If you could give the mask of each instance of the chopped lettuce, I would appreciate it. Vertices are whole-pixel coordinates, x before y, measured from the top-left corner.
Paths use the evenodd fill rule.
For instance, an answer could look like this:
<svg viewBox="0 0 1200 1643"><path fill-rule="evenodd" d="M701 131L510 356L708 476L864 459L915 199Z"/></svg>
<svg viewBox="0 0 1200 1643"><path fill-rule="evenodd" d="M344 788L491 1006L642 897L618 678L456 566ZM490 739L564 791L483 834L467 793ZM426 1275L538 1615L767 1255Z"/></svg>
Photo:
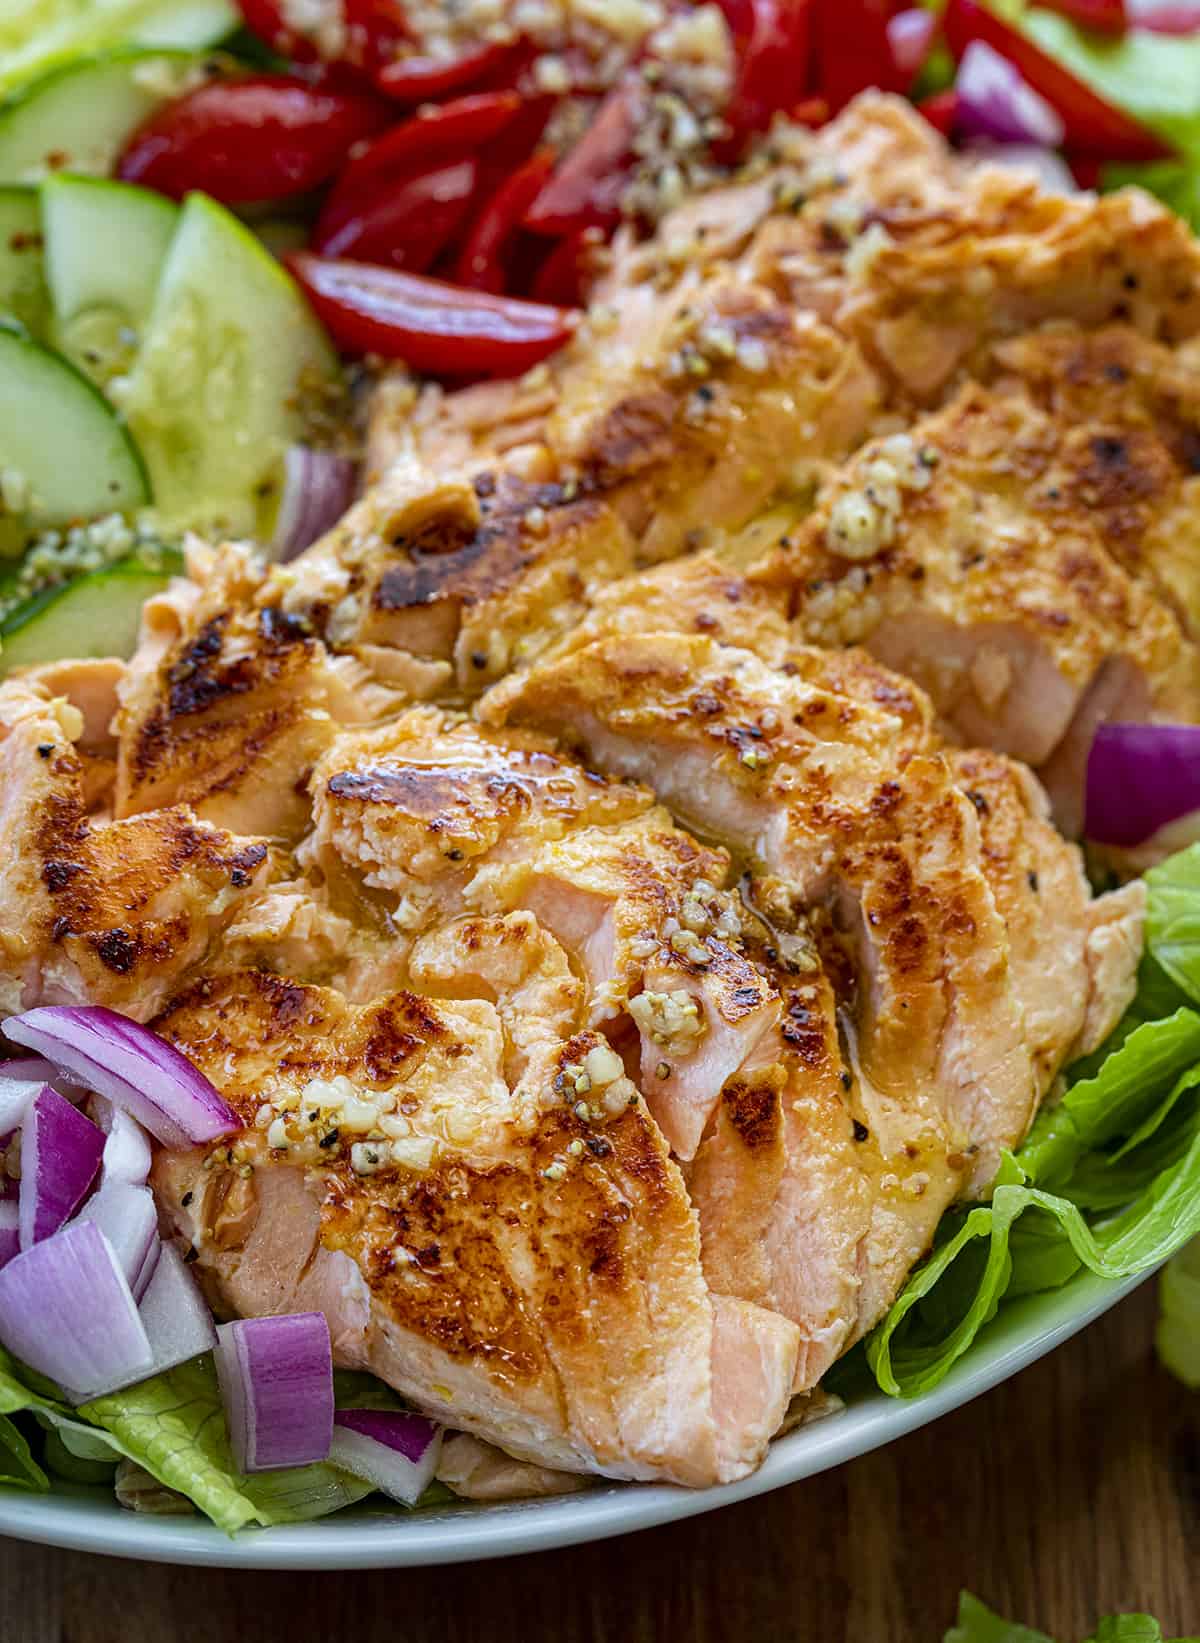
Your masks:
<svg viewBox="0 0 1200 1643"><path fill-rule="evenodd" d="M1170 857L1146 874L1148 894L1147 923L1147 944L1151 953L1171 981L1191 1000L1200 1003L1200 843Z"/></svg>
<svg viewBox="0 0 1200 1643"><path fill-rule="evenodd" d="M1193 846L1150 874L1149 953L1141 968L1139 994L1125 1020L1101 1052L1076 1066L1064 1098L1041 1112L1022 1148L1001 1165L989 1201L944 1216L932 1254L917 1268L885 1318L867 1340L864 1354L879 1386L891 1395L915 1396L937 1385L1007 1298L1061 1286L1081 1268L1109 1278L1133 1276L1160 1264L1200 1232L1200 1015L1182 1000L1200 1001L1200 847ZM1163 1328L1168 1351L1200 1372L1200 1275L1184 1280L1178 1267L1169 1282L1176 1320ZM1184 1317L1189 1305L1199 1329L1189 1359Z"/></svg>
<svg viewBox="0 0 1200 1643"><path fill-rule="evenodd" d="M201 1357L125 1390L96 1399L74 1411L53 1395L54 1389L0 1351L0 1481L44 1491L50 1482L24 1437L8 1416L26 1410L53 1429L56 1439L51 1456L56 1474L70 1471L69 1456L93 1467L125 1458L136 1463L165 1486L187 1497L229 1534L248 1524L267 1526L321 1517L370 1495L373 1486L325 1462L246 1477L234 1468L211 1354ZM338 1408L402 1408L397 1396L370 1375L339 1373L334 1378Z"/></svg>
<svg viewBox="0 0 1200 1643"><path fill-rule="evenodd" d="M1003 1619L970 1594L962 1592L956 1624L944 1634L944 1643L1055 1643L1046 1634ZM1100 1620L1093 1635L1085 1643L1164 1643L1163 1633L1158 1623L1147 1614L1111 1615ZM1177 1638L1172 1643L1198 1643L1196 1638Z"/></svg>

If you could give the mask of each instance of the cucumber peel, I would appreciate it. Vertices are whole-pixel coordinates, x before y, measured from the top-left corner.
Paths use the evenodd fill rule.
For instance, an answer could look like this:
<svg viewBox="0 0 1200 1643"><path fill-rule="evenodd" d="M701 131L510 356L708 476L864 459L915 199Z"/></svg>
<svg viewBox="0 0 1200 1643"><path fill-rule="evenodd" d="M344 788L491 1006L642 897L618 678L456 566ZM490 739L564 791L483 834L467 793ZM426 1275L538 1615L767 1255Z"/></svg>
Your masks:
<svg viewBox="0 0 1200 1643"><path fill-rule="evenodd" d="M341 370L330 343L294 281L232 214L204 195L188 196L163 271L138 359L118 398L152 475L158 514L171 529L190 526L237 535L270 536L287 446L310 435L312 422L341 391Z"/></svg>
<svg viewBox="0 0 1200 1643"><path fill-rule="evenodd" d="M0 672L66 658L108 656L128 657L135 648L143 603L183 569L182 555L172 548L150 555L137 551L111 565L41 590L11 610L0 624Z"/></svg>

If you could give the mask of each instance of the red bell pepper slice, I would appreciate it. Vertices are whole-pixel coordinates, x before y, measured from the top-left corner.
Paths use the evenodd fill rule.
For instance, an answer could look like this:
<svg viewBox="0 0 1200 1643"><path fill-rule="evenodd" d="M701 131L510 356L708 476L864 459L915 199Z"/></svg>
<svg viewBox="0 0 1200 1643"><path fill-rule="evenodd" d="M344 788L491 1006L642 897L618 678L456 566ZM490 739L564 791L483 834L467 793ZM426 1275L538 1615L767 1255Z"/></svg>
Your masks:
<svg viewBox="0 0 1200 1643"><path fill-rule="evenodd" d="M586 260L593 230L579 229L560 240L542 261L533 280L530 295L536 301L563 307L579 306L583 299L586 280Z"/></svg>
<svg viewBox="0 0 1200 1643"><path fill-rule="evenodd" d="M486 77L498 75L510 61L516 61L516 48L502 43L487 42L465 51L457 58L447 59L417 55L397 56L377 69L373 77L379 89L397 100L415 103L436 99L468 87Z"/></svg>
<svg viewBox="0 0 1200 1643"><path fill-rule="evenodd" d="M1057 12L1083 27L1101 33L1117 36L1124 34L1129 26L1124 0L1035 0L1039 7Z"/></svg>
<svg viewBox="0 0 1200 1643"><path fill-rule="evenodd" d="M526 213L548 179L555 164L554 151L542 148L507 178L491 196L476 219L461 251L456 268L456 280L465 286L484 291L502 292L507 284L506 254L520 231Z"/></svg>
<svg viewBox="0 0 1200 1643"><path fill-rule="evenodd" d="M646 85L636 73L623 80L604 100L583 137L567 152L526 213L524 225L537 232L557 237L591 226L607 230L615 227L620 218L620 204L633 157L632 145L646 106Z"/></svg>
<svg viewBox="0 0 1200 1643"><path fill-rule="evenodd" d="M327 205L313 233L313 248L324 256L346 258L423 273L428 270L468 216L477 185L478 169L475 159L467 158L360 193L357 205L343 196Z"/></svg>
<svg viewBox="0 0 1200 1643"><path fill-rule="evenodd" d="M950 87L924 99L916 105L918 111L926 121L945 137L949 138L953 133L957 121L958 105L958 95L954 88Z"/></svg>
<svg viewBox="0 0 1200 1643"><path fill-rule="evenodd" d="M578 317L570 311L484 292L467 291L439 280L347 261L326 260L301 251L285 260L338 345L346 351L402 359L419 372L456 377L520 375L565 344L573 334Z"/></svg>
<svg viewBox="0 0 1200 1643"><path fill-rule="evenodd" d="M982 40L1007 59L1033 88L1053 106L1063 120L1066 130L1065 147L1078 153L1093 154L1101 159L1134 163L1167 157L1173 152L1164 141L1100 97L1032 41L977 0L948 0L944 18L944 36L957 60L972 40Z"/></svg>
<svg viewBox="0 0 1200 1643"><path fill-rule="evenodd" d="M335 174L349 145L376 134L389 122L389 104L375 95L330 90L292 77L266 75L204 85L161 108L134 132L117 164L117 176L177 198L198 189L226 203L268 202L307 193Z"/></svg>
<svg viewBox="0 0 1200 1643"><path fill-rule="evenodd" d="M507 127L522 108L521 96L512 90L465 96L445 104L420 108L350 159L338 177L337 193L360 190L368 180L375 182L447 159L468 157Z"/></svg>
<svg viewBox="0 0 1200 1643"><path fill-rule="evenodd" d="M809 85L811 38L811 0L719 0L733 37L736 66L734 84L724 115L731 137L714 148L719 158L734 159L751 135L768 129L774 114L787 109L803 97Z"/></svg>
<svg viewBox="0 0 1200 1643"><path fill-rule="evenodd" d="M831 111L836 114L861 91L872 87L902 93L907 87L907 77L898 69L888 36L887 22L899 7L890 0L816 0L814 19L816 90L828 100Z"/></svg>

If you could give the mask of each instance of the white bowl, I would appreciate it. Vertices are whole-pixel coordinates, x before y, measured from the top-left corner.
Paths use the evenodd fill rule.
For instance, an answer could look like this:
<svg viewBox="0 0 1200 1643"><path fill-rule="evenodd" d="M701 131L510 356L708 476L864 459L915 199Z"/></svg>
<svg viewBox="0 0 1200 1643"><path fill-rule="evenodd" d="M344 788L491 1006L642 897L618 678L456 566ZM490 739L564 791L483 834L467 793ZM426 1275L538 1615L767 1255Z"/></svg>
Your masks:
<svg viewBox="0 0 1200 1643"><path fill-rule="evenodd" d="M894 1400L877 1393L856 1400L843 1411L776 1441L760 1471L736 1485L693 1492L672 1487L607 1484L567 1497L491 1506L461 1504L411 1514L374 1502L313 1523L225 1535L202 1519L135 1515L117 1506L110 1492L76 1487L42 1495L0 1490L0 1533L79 1550L137 1559L242 1568L335 1569L431 1565L511 1555L609 1537L702 1513L797 1481L840 1464L922 1426L1008 1378L1066 1340L1130 1292L1142 1278L1117 1283L1082 1274L1059 1291L1024 1299L1004 1308L939 1388L913 1400Z"/></svg>

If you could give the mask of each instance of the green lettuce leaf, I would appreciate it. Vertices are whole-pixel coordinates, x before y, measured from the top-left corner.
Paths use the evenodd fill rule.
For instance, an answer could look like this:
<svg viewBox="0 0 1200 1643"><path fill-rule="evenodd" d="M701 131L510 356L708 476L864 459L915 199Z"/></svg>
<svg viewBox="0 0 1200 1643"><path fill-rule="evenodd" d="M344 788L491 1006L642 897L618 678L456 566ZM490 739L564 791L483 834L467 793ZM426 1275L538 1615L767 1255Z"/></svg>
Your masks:
<svg viewBox="0 0 1200 1643"><path fill-rule="evenodd" d="M1170 978L1191 1001L1200 1002L1200 847L1200 843L1172 856L1146 874L1148 893L1147 922L1147 945L1149 952ZM1198 79L1196 95L1200 98L1200 83ZM1198 57L1196 72L1200 75L1200 61Z"/></svg>
<svg viewBox="0 0 1200 1643"><path fill-rule="evenodd" d="M879 1386L890 1395L913 1396L932 1389L968 1349L1005 1298L1061 1286L1082 1266L1103 1277L1120 1278L1146 1271L1178 1250L1200 1227L1200 1015L1185 1008L1158 1022L1138 1024L1090 1075L1072 1085L1060 1104L1041 1114L1024 1147L1001 1168L990 1202L945 1217L934 1252L912 1275L887 1315L866 1342L866 1358Z"/></svg>
<svg viewBox="0 0 1200 1643"><path fill-rule="evenodd" d="M138 1463L161 1483L187 1496L221 1528L231 1533L248 1524L271 1525L320 1517L367 1496L372 1486L324 1463L245 1477L234 1468L212 1357L208 1354L127 1389L81 1406L77 1414L108 1432L122 1454Z"/></svg>
<svg viewBox="0 0 1200 1643"><path fill-rule="evenodd" d="M1054 1643L1045 1634L1002 1619L969 1593L963 1591L960 1595L957 1623L944 1634L944 1643Z"/></svg>
<svg viewBox="0 0 1200 1643"><path fill-rule="evenodd" d="M1046 1634L1003 1619L967 1592L960 1595L957 1624L944 1634L944 1643L1055 1643ZM1162 1630L1157 1621L1145 1614L1107 1616L1099 1622L1094 1633L1087 1643L1164 1643ZM1196 1638L1177 1638L1169 1643L1199 1643Z"/></svg>

